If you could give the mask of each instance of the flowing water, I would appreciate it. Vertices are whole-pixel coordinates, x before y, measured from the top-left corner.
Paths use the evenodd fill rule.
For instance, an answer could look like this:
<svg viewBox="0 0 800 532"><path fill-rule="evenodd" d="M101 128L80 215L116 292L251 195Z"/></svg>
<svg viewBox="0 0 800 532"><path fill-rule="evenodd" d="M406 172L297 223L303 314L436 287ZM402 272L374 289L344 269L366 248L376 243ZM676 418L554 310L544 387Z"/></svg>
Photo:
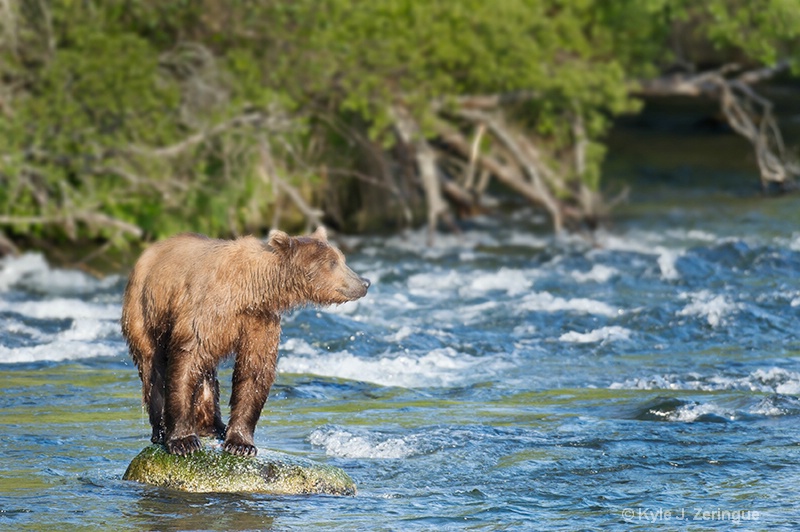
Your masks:
<svg viewBox="0 0 800 532"><path fill-rule="evenodd" d="M727 528L733 523L747 529L790 529L800 526L800 336L800 212L796 196L769 200L690 192L672 200L644 198L621 211L615 224L591 241L581 237L554 238L537 229L538 217L525 209L503 219L478 219L460 235L438 235L436 248L425 248L425 234L340 239L352 268L374 281L367 298L329 310L305 309L285 317L278 377L256 432L256 444L342 467L358 482L357 497L185 494L120 480L129 462L147 443L150 429L140 406L140 385L118 328L124 274L100 279L50 266L36 253L6 259L0 267L0 529L208 530L431 530ZM230 363L222 370L223 400L228 395Z"/></svg>

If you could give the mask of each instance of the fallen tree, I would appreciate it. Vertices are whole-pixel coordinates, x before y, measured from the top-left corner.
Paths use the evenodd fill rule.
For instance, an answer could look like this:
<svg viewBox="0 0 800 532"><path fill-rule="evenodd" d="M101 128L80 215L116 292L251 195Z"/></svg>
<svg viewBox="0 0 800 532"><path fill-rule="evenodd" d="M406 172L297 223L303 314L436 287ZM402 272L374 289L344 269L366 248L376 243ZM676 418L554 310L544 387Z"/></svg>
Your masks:
<svg viewBox="0 0 800 532"><path fill-rule="evenodd" d="M443 198L459 213L479 212L490 180L495 180L547 213L555 231L584 226L594 229L626 195L627 190L610 199L584 180L587 141L581 114L572 116L572 150L555 157L537 144L537 136L508 121L508 109L503 107L504 102L518 103L524 98L534 98L533 94L496 95L457 98L448 108L437 106L438 120L431 138L412 140L410 134L400 135L401 139L416 155L416 162L426 199L428 228L432 231L439 219L451 216ZM787 149L770 101L758 93L754 86L789 70L789 64L785 61L773 67L745 70L735 63L698 74L670 74L636 84L631 91L633 97L659 98L676 96L713 98L719 102L721 113L729 127L752 145L762 187L767 193L772 185L783 191L795 188L800 166ZM418 132L419 126L407 124L410 120L406 112L403 129ZM465 131L475 131L471 140ZM474 180L477 173L483 176L479 181ZM443 147L435 151L430 145Z"/></svg>
<svg viewBox="0 0 800 532"><path fill-rule="evenodd" d="M772 183L783 190L794 188L796 179L800 174L800 165L788 153L770 101L756 92L754 85L771 79L790 70L789 61L783 61L774 66L743 71L742 67L736 64L727 64L718 69L696 74L673 74L646 81L632 92L636 95L650 97L681 96L714 98L719 101L721 111L728 125L751 144L754 150L762 186L766 191Z"/></svg>

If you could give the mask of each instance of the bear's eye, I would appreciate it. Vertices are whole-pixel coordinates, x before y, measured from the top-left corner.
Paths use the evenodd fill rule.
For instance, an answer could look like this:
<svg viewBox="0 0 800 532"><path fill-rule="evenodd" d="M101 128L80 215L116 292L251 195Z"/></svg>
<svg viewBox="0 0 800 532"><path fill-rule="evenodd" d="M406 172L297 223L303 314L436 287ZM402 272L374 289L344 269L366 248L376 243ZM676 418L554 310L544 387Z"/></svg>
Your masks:
<svg viewBox="0 0 800 532"><path fill-rule="evenodd" d="M332 259L330 259L329 264L330 269L332 270L337 268L338 264L338 259L334 258Z"/></svg>

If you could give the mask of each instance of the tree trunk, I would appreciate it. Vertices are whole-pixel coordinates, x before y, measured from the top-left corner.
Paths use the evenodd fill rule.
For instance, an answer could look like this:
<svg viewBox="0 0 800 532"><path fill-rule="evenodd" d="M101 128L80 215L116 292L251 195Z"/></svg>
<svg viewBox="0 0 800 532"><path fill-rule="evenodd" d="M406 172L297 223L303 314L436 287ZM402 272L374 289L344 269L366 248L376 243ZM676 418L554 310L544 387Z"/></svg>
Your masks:
<svg viewBox="0 0 800 532"><path fill-rule="evenodd" d="M417 124L405 109L399 106L394 106L391 110L397 134L403 143L413 148L418 171L426 201L427 215L428 244L432 245L436 227L440 217L446 214L447 206L442 196L441 186L437 174L436 154L430 145L422 135Z"/></svg>

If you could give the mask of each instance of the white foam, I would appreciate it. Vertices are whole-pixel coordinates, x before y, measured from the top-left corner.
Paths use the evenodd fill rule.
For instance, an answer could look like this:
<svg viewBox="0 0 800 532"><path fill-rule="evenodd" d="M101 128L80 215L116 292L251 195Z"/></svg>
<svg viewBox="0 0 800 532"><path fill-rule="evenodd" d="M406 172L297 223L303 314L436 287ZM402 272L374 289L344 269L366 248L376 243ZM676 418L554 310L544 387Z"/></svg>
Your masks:
<svg viewBox="0 0 800 532"><path fill-rule="evenodd" d="M705 290L697 292L680 294L680 299L689 299L692 301L681 310L677 312L677 316L694 316L705 318L711 327L716 327L724 322L724 318L727 314L740 308L741 306L731 302L723 295L714 296L711 292Z"/></svg>
<svg viewBox="0 0 800 532"><path fill-rule="evenodd" d="M74 319L70 328L58 333L58 338L68 341L83 341L90 342L116 335L120 329L118 322L113 320L85 319Z"/></svg>
<svg viewBox="0 0 800 532"><path fill-rule="evenodd" d="M492 377L508 366L507 362L499 358L495 358L488 362L485 358L478 358L461 353L450 347L436 349L424 354L406 353L388 353L372 358L365 358L354 355L347 351L327 352L315 348L304 342L286 342L278 366L279 372L288 373L308 374L374 383L385 386L394 386L410 388L421 387L443 387L461 384Z"/></svg>
<svg viewBox="0 0 800 532"><path fill-rule="evenodd" d="M519 305L521 310L550 312L567 311L571 311L586 314L608 316L610 317L622 314L622 310L614 308L605 303L591 299L583 298L564 299L560 297L556 297L547 292L534 292L522 298Z"/></svg>
<svg viewBox="0 0 800 532"><path fill-rule="evenodd" d="M280 348L282 352L290 352L299 355L317 355L320 351L301 338L289 338L281 344Z"/></svg>
<svg viewBox="0 0 800 532"><path fill-rule="evenodd" d="M656 375L650 377L628 379L623 382L615 382L610 385L610 389L671 390L710 391L743 390L757 392L791 395L800 394L800 373L776 367L766 369L758 369L743 377L735 377L720 375L702 376L696 373L681 375L676 374Z"/></svg>
<svg viewBox="0 0 800 532"><path fill-rule="evenodd" d="M736 417L736 413L713 403L701 403L697 404L693 403L680 406L674 411L669 413L666 417L669 421L682 422L693 422L703 416L716 416L733 421Z"/></svg>
<svg viewBox="0 0 800 532"><path fill-rule="evenodd" d="M543 249L548 247L552 242L552 238L548 239L537 236L530 233L513 232L507 240L507 244L522 247L527 247L535 249Z"/></svg>
<svg viewBox="0 0 800 532"><path fill-rule="evenodd" d="M101 340L116 337L119 333L119 318L122 310L119 304L90 302L76 297L55 297L42 300L7 301L0 299L0 313L6 314L0 321L0 331L14 334L25 343L35 342L34 345L0 346L0 363L20 363L44 361L58 361L119 355L124 348L121 341L116 347ZM2 270L4 287L29 286L37 285L51 293L64 293L91 292L99 287L98 281L78 272L50 270L39 256L30 254L21 256L10 269ZM52 324L47 328L34 327L15 317L40 320L67 320L70 327L52 332L53 327L58 328L59 324Z"/></svg>
<svg viewBox="0 0 800 532"><path fill-rule="evenodd" d="M429 236L426 228L406 231L400 234L380 239L380 248L389 248L412 253L428 258L438 258L454 252L460 253L466 250L475 248L479 246L497 246L498 242L491 232L479 230L473 230L461 233L443 232L434 232L433 237L434 245L429 245ZM365 252L371 252L370 247L366 247Z"/></svg>
<svg viewBox="0 0 800 532"><path fill-rule="evenodd" d="M623 382L614 382L609 385L609 389L623 389L646 390L677 389L685 389L681 387L683 383L675 382L676 375L665 375L667 376L654 375L654 376L643 378L639 377L627 379Z"/></svg>
<svg viewBox="0 0 800 532"><path fill-rule="evenodd" d="M783 401L777 400L775 395L763 399L743 410L737 410L714 402L704 403L694 403L684 404L673 410L662 411L657 409L650 409L649 413L659 417L666 421L690 423L697 421L704 417L709 418L719 418L732 421L741 418L743 414L770 417L792 415L792 411L796 411L796 407L797 401L793 400L787 404Z"/></svg>
<svg viewBox="0 0 800 532"><path fill-rule="evenodd" d="M376 459L396 459L407 458L415 453L415 446L407 440L413 436L396 438L390 437L382 437L372 434L357 435L347 430L333 428L326 429L316 429L309 435L309 441L312 445L324 448L327 455L336 457L347 458Z"/></svg>
<svg viewBox="0 0 800 532"><path fill-rule="evenodd" d="M121 345L117 347L102 343L88 343L82 340L78 341L59 339L55 341L31 346L11 348L0 345L0 363L21 363L47 361L54 362L99 357L108 357L119 356L122 351Z"/></svg>
<svg viewBox="0 0 800 532"><path fill-rule="evenodd" d="M709 243L717 242L720 238L718 236L710 232L696 229L691 229L686 233L686 237L693 240L698 241Z"/></svg>
<svg viewBox="0 0 800 532"><path fill-rule="evenodd" d="M677 260L682 256L684 252L680 250L675 250L669 249L659 246L657 246L654 251L658 254L658 260L657 260L661 273L662 278L666 280L676 280L680 278L676 265Z"/></svg>
<svg viewBox="0 0 800 532"><path fill-rule="evenodd" d="M13 287L19 287L38 291L54 295L83 294L111 287L119 281L119 276L113 275L101 279L97 279L80 271L52 268L47 263L43 255L36 253L26 253L17 257L8 257L0 261L0 292L8 290Z"/></svg>
<svg viewBox="0 0 800 532"><path fill-rule="evenodd" d="M48 270L49 268L41 254L26 253L18 257L7 257L0 261L0 291L6 291L12 286L16 285L22 279L33 274Z"/></svg>
<svg viewBox="0 0 800 532"><path fill-rule="evenodd" d="M342 315L349 315L351 316L357 314L359 309L364 302L361 300L357 300L353 301L349 301L341 304L329 306L319 310L322 312L328 312L333 314Z"/></svg>
<svg viewBox="0 0 800 532"><path fill-rule="evenodd" d="M525 273L519 270L502 267L496 272L479 274L472 278L467 287L459 291L461 295L472 295L479 294L496 290L505 292L512 297L528 291L531 287L533 283Z"/></svg>
<svg viewBox="0 0 800 532"><path fill-rule="evenodd" d="M0 329L8 332L26 336L36 344L11 347L0 345L0 363L25 363L30 362L74 360L97 357L116 356L124 352L124 344L120 341L115 348L112 343L102 341L119 335L119 321L94 318L74 318L69 328L51 333L46 333L41 330L26 325L16 320L4 320Z"/></svg>
<svg viewBox="0 0 800 532"><path fill-rule="evenodd" d="M793 233L792 238L789 244L789 248L794 251L800 251L800 233Z"/></svg>
<svg viewBox="0 0 800 532"><path fill-rule="evenodd" d="M440 271L432 273L422 273L411 275L407 281L409 293L415 296L420 297L441 298L443 292L449 292L458 290L465 282L462 274L454 270L450 270L445 272Z"/></svg>
<svg viewBox="0 0 800 532"><path fill-rule="evenodd" d="M667 280L678 280L680 276L675 263L686 251L682 248L669 248L662 245L663 239L660 235L651 232L645 233L636 233L623 236L611 234L600 230L597 235L597 239L605 249L619 251L627 251L647 255L655 255L662 279Z"/></svg>
<svg viewBox="0 0 800 532"><path fill-rule="evenodd" d="M415 334L418 330L407 325L403 325L393 333L384 337L385 341L392 343L397 343Z"/></svg>
<svg viewBox="0 0 800 532"><path fill-rule="evenodd" d="M75 298L55 298L41 301L25 301L11 303L7 301L0 300L0 312L7 312L19 314L27 317L39 319L70 319L85 318L119 320L121 313L121 306L117 304L101 304L88 302Z"/></svg>
<svg viewBox="0 0 800 532"><path fill-rule="evenodd" d="M372 295L368 293L364 298L356 301L358 305L349 309L341 314L350 314L353 319L357 321L364 319L376 319L382 315L394 316L419 309L420 304L410 298L406 293L400 292L390 292ZM319 309L323 311L326 309Z"/></svg>
<svg viewBox="0 0 800 532"><path fill-rule="evenodd" d="M615 276L620 275L620 273L617 269L600 264L595 264L588 272L572 271L570 274L573 279L580 283L593 282L604 283Z"/></svg>
<svg viewBox="0 0 800 532"><path fill-rule="evenodd" d="M776 367L773 367L767 370L758 369L749 376L754 382L759 383L761 389L773 389L776 393L788 395L800 395L800 373Z"/></svg>
<svg viewBox="0 0 800 532"><path fill-rule="evenodd" d="M525 323L514 327L513 332L514 337L522 337L522 338L534 336L539 334L539 330L537 326L529 323Z"/></svg>
<svg viewBox="0 0 800 532"><path fill-rule="evenodd" d="M45 337L39 329L29 326L17 320L11 319L7 319L0 322L0 331L7 333L19 335L24 335L34 339Z"/></svg>
<svg viewBox="0 0 800 532"><path fill-rule="evenodd" d="M408 292L412 297L431 298L440 299L444 297L473 298L485 296L493 292L501 292L511 297L516 297L529 291L533 285L533 280L538 274L532 270L523 270L503 267L493 272L441 270L411 275L407 280Z"/></svg>
<svg viewBox="0 0 800 532"><path fill-rule="evenodd" d="M784 409L776 405L767 402L763 402L750 409L750 414L760 415L768 417L775 417L779 416L786 415L786 413Z"/></svg>
<svg viewBox="0 0 800 532"><path fill-rule="evenodd" d="M800 401L795 397L791 397L772 395L761 399L758 403L749 409L750 414L760 415L770 417L775 417L789 415L796 415L800 405Z"/></svg>
<svg viewBox="0 0 800 532"><path fill-rule="evenodd" d="M585 333L581 333L572 331L562 334L559 340L564 342L583 343L606 342L621 340L629 340L633 332L628 329L618 326L607 326Z"/></svg>
<svg viewBox="0 0 800 532"><path fill-rule="evenodd" d="M649 411L667 421L689 423L697 421L701 418L710 416L732 421L740 418L743 414L770 417L775 417L791 415L792 406L776 404L775 399L776 395L762 400L740 411L713 402L707 403L692 403L682 405L673 411L664 412L653 410Z"/></svg>
<svg viewBox="0 0 800 532"><path fill-rule="evenodd" d="M498 301L490 300L481 303L469 305L461 303L460 302L458 308L451 308L435 311L430 314L431 321L435 323L452 323L456 322L465 325L473 324L481 321L485 319L488 312L502 306Z"/></svg>

